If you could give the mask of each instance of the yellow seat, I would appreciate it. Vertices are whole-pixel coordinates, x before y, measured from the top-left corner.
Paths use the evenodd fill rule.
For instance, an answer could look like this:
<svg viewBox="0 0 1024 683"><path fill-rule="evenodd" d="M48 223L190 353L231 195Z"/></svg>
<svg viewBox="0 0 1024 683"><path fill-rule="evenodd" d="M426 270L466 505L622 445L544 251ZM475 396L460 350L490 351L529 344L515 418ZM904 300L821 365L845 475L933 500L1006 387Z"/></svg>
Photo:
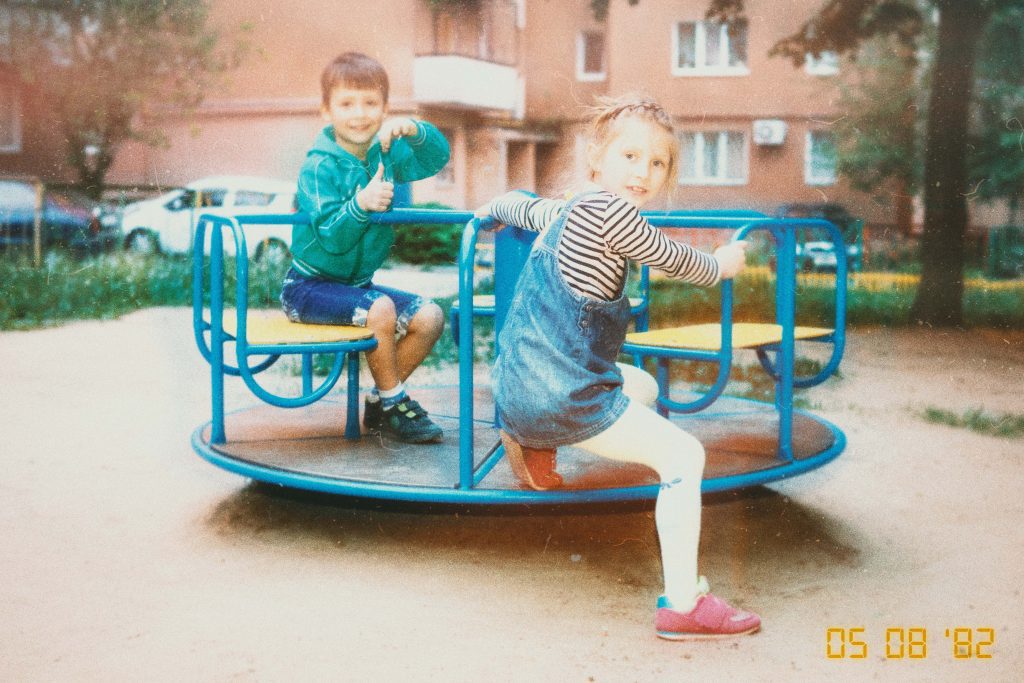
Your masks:
<svg viewBox="0 0 1024 683"><path fill-rule="evenodd" d="M719 351L721 344L721 325L716 323L708 323L627 334L626 343L649 346L714 351ZM767 345L780 343L782 339L782 327L776 324L762 323L734 323L732 329L732 348L755 348ZM797 326L794 330L794 339L818 339L827 337L833 333L833 329Z"/></svg>
<svg viewBox="0 0 1024 683"><path fill-rule="evenodd" d="M296 323L289 320L282 310L249 310L247 320L247 339L249 344L266 345L274 345L343 342L371 338L373 333L365 327L334 325L323 325ZM223 322L225 331L231 335L237 337L237 327L236 310L224 310Z"/></svg>
<svg viewBox="0 0 1024 683"><path fill-rule="evenodd" d="M495 295L491 294L486 294L482 295L473 295L473 309L491 309L496 306L495 299ZM639 305L643 302L643 299L638 297L630 297L629 302L631 307L635 307Z"/></svg>

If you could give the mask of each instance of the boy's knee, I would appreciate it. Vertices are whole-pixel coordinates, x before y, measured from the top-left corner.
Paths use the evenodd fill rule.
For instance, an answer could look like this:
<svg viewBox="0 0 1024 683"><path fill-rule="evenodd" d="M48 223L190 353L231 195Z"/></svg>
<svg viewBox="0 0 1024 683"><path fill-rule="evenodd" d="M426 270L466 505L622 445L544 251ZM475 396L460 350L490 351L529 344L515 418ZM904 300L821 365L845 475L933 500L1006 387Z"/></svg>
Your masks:
<svg viewBox="0 0 1024 683"><path fill-rule="evenodd" d="M444 313L438 305L432 302L428 302L421 306L415 314L410 322L410 330L415 331L432 333L438 336L443 331L445 320Z"/></svg>
<svg viewBox="0 0 1024 683"><path fill-rule="evenodd" d="M379 296L371 305L367 315L367 326L375 330L389 330L393 333L396 323L396 311L394 303L388 296Z"/></svg>

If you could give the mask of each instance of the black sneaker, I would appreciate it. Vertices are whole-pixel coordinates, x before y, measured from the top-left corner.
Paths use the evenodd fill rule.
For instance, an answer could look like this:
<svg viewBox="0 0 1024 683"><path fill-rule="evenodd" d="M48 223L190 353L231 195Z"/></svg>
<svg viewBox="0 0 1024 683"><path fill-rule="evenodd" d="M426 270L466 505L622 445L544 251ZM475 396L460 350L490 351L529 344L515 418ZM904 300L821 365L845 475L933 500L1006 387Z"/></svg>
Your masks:
<svg viewBox="0 0 1024 683"><path fill-rule="evenodd" d="M364 400L363 425L366 430L373 433L379 432L381 428L383 409L381 400L374 401Z"/></svg>
<svg viewBox="0 0 1024 683"><path fill-rule="evenodd" d="M443 434L442 430L430 420L425 410L414 400L407 398L391 408L383 411L380 429L382 434L402 442L419 444L440 441Z"/></svg>

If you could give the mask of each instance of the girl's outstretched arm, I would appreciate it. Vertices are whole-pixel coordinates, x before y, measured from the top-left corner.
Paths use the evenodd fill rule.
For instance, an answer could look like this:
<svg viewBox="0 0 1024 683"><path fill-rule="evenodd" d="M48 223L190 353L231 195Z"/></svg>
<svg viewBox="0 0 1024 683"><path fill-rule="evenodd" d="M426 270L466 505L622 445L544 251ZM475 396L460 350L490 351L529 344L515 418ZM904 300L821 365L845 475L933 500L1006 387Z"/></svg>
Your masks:
<svg viewBox="0 0 1024 683"><path fill-rule="evenodd" d="M721 277L719 260L713 256L683 243L671 240L642 217L635 206L619 196L608 193L609 198L603 219L600 223L599 232L611 250L628 258L664 272L672 278L682 280L701 286L711 286L717 283Z"/></svg>
<svg viewBox="0 0 1024 683"><path fill-rule="evenodd" d="M511 191L492 200L488 206L489 213L498 221L504 224L512 225L535 232L540 232L554 221L564 206L566 202L556 200L534 197L520 191Z"/></svg>

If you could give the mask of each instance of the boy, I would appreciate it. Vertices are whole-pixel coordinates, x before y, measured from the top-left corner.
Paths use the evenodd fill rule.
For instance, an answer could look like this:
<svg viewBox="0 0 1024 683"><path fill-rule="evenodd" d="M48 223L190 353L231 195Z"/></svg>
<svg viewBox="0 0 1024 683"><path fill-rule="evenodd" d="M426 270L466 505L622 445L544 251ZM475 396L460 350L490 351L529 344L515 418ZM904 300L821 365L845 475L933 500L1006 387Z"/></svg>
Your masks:
<svg viewBox="0 0 1024 683"><path fill-rule="evenodd" d="M373 284L372 277L385 259L395 238L392 226L369 223L370 213L389 210L394 190L393 182L415 181L435 174L449 161L449 144L434 125L404 117L386 118L389 84L383 65L366 55L349 52L337 57L323 70L321 115L328 124L319 134L300 172L297 198L299 209L311 215L311 225L296 225L293 231L291 268L286 275L281 296L282 306L291 320L304 323L368 326L377 341L377 349L366 354L375 385L364 405L364 427L407 443L426 443L441 440L442 431L419 405L406 394L404 381L429 353L443 330L444 316L438 306L414 294Z"/></svg>

